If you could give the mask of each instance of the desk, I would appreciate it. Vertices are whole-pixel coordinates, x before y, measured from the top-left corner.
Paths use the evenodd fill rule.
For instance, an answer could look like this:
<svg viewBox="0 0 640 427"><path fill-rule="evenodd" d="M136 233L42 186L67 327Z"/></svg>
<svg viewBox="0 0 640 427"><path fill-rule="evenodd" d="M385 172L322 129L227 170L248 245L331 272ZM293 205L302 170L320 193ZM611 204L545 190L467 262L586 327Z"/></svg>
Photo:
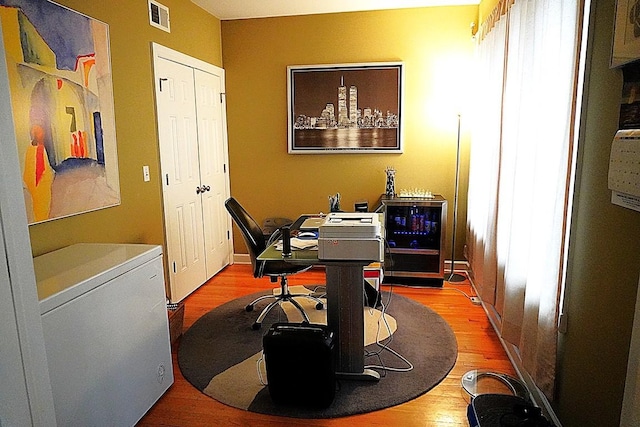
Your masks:
<svg viewBox="0 0 640 427"><path fill-rule="evenodd" d="M291 257L283 257L281 252L272 245L265 249L257 258L261 261L277 261L284 260L288 262L307 265L324 265L326 269L327 293L327 321L328 325L335 335L336 343L336 375L342 379L379 380L379 374L373 370L364 368L364 322L363 267L377 260L332 261L318 260L318 250L293 250ZM291 230L298 229L307 216L302 216L292 224Z"/></svg>

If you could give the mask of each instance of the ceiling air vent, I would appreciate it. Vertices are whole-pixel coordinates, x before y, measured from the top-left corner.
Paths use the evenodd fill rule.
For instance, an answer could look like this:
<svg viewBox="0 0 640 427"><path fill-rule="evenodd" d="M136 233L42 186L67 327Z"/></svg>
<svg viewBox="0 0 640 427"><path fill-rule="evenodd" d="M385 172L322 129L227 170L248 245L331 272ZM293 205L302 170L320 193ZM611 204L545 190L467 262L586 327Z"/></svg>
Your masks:
<svg viewBox="0 0 640 427"><path fill-rule="evenodd" d="M148 0L149 9L149 13L150 25L161 29L167 32L170 32L170 28L169 9L165 6L153 0Z"/></svg>

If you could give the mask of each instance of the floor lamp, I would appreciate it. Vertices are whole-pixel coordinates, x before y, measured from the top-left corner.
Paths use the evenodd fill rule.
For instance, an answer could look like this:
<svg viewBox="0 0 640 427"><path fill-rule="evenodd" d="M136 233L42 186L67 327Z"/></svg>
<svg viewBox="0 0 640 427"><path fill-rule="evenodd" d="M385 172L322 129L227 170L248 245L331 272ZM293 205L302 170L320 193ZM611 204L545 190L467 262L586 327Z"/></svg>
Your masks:
<svg viewBox="0 0 640 427"><path fill-rule="evenodd" d="M455 245L457 221L458 205L459 180L460 158L460 149L461 127L461 115L457 114L457 145L456 168L454 204L453 224L452 235L451 264L450 273L445 278L446 281L451 282L461 282L467 279L462 275L454 273L455 255Z"/></svg>

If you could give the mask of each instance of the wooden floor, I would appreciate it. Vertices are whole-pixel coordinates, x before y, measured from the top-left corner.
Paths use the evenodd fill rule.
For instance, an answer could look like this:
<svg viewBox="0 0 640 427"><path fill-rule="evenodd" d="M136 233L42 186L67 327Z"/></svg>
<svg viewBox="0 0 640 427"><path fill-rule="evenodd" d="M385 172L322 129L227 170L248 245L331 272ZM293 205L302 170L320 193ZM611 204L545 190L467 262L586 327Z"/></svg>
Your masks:
<svg viewBox="0 0 640 427"><path fill-rule="evenodd" d="M413 299L435 310L449 323L455 333L458 344L458 357L454 368L442 382L427 393L413 400L397 406L370 413L335 419L307 420L261 415L227 406L201 393L184 379L177 365L176 349L179 339L173 349L173 364L175 383L137 425L142 426L342 426L380 426L425 427L469 426L466 416L468 400L461 386L461 376L471 369L484 369L516 376L513 368L481 306L472 304L460 291L469 295L474 293L468 282L450 284L445 282L444 288L417 288L393 286L393 292ZM250 266L235 264L222 271L185 300L184 330L213 308L238 297L274 287L267 278L253 279ZM290 277L290 284L324 283L324 272L321 268ZM389 286L383 286L383 290L389 290Z"/></svg>

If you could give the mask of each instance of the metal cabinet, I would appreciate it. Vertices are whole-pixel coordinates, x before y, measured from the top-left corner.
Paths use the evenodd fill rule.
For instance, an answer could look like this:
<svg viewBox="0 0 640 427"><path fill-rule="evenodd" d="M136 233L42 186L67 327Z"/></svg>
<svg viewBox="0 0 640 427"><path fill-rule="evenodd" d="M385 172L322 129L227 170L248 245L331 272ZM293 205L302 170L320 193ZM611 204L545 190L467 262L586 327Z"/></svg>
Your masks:
<svg viewBox="0 0 640 427"><path fill-rule="evenodd" d="M385 282L401 282L403 278L410 278L415 282L438 286L442 286L444 278L444 241L446 234L447 202L442 196L436 195L431 198L390 197L382 196L380 200L380 208L384 214L385 235L386 243L384 270Z"/></svg>

